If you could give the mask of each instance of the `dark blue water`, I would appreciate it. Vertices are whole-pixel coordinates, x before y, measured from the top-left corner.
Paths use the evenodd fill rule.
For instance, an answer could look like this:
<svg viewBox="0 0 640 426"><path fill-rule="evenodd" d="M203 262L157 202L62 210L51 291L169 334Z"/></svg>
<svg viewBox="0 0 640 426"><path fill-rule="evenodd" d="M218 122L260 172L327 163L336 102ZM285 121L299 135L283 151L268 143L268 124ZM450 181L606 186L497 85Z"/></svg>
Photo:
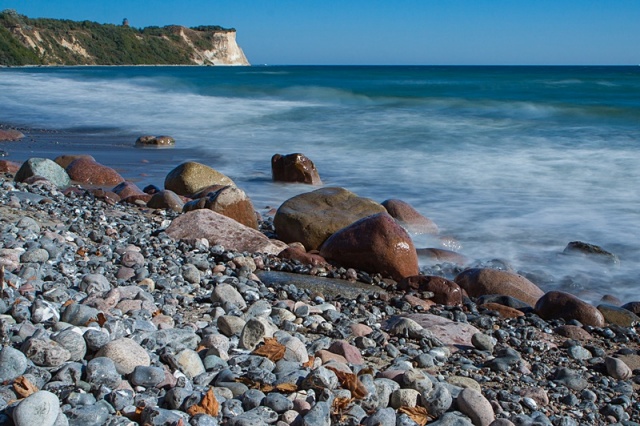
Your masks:
<svg viewBox="0 0 640 426"><path fill-rule="evenodd" d="M640 287L635 278L640 267L640 67L142 67L8 68L0 70L0 122L102 136L130 135L131 140L114 136L112 155L103 158L139 182L161 185L168 170L185 159L201 160L231 177L251 196L257 208L275 204L308 188L296 185L282 185L270 183L270 157L275 153L303 152L314 160L326 185L341 186L379 201L394 197L408 201L438 224L444 235L457 239L462 253L479 260L504 259L521 271L546 271L556 279L549 287L564 288L593 301L608 292L625 299L638 298ZM574 239L597 244L621 256L621 267L611 270L591 262L571 261L557 254ZM131 147L136 136L144 134L168 134L176 137L178 149L154 154ZM439 238L416 237L418 246L442 246ZM57 149L72 152L74 144L63 143ZM82 145L83 152L93 148Z"/></svg>

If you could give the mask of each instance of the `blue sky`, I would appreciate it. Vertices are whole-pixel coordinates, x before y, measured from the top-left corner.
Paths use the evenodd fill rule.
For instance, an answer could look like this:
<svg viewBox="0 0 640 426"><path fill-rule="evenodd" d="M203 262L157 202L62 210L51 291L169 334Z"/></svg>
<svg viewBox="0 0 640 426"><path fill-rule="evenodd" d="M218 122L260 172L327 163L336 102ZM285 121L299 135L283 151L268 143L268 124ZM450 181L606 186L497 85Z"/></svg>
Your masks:
<svg viewBox="0 0 640 426"><path fill-rule="evenodd" d="M0 0L0 9L10 8L30 17L46 17L120 24L125 16L133 27L176 24L185 26L216 25L237 28L237 40L252 64L395 64L404 65L513 64L517 65L540 64L593 64L640 65L640 0L382 0L128 0Z"/></svg>

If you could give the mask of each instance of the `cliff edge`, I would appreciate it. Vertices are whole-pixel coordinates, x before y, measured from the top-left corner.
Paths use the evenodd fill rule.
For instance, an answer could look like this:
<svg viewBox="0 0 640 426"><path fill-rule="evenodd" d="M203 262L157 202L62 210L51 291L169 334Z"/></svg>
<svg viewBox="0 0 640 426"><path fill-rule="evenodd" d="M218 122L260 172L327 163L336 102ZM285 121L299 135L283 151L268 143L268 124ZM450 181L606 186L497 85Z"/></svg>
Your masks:
<svg viewBox="0 0 640 426"><path fill-rule="evenodd" d="M250 65L242 50L236 43L236 29L228 29L217 26L204 26L189 28L175 25L163 27L149 27L138 29L129 26L126 18L121 26L84 21L81 22L41 18L33 19L18 14L12 10L0 11L0 65L9 66L34 65Z"/></svg>

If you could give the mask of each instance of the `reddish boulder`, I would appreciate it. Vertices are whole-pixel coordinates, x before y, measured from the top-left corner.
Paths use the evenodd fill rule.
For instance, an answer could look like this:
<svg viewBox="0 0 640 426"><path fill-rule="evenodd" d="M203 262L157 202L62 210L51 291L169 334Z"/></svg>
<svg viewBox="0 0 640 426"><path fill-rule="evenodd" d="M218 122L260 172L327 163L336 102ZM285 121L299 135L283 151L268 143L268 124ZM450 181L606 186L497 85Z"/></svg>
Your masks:
<svg viewBox="0 0 640 426"><path fill-rule="evenodd" d="M24 138L25 135L21 132L17 130L11 129L0 129L0 141L16 141L20 139Z"/></svg>
<svg viewBox="0 0 640 426"><path fill-rule="evenodd" d="M637 315L640 315L640 301L633 301L623 305L622 308L626 309L632 312Z"/></svg>
<svg viewBox="0 0 640 426"><path fill-rule="evenodd" d="M296 247L292 247L291 245L278 254L278 257L285 259L289 259L298 261L303 264L306 265L318 266L322 265L323 266L327 265L327 261L321 256L317 254L308 253L302 249Z"/></svg>
<svg viewBox="0 0 640 426"><path fill-rule="evenodd" d="M297 153L285 155L276 154L271 158L272 172L272 177L274 181L291 182L302 183L316 185L321 185L322 183L317 170L313 162L303 154Z"/></svg>
<svg viewBox="0 0 640 426"><path fill-rule="evenodd" d="M409 232L415 234L438 234L438 227L434 222L421 214L409 204L401 200L395 199L389 199L382 202L382 204L390 215L400 223Z"/></svg>
<svg viewBox="0 0 640 426"><path fill-rule="evenodd" d="M164 188L170 190L180 195L184 195L189 196L198 192L212 185L231 185L236 186L230 178L210 167L200 163L194 162L186 162L178 166L168 173L165 179Z"/></svg>
<svg viewBox="0 0 640 426"><path fill-rule="evenodd" d="M257 230L247 227L232 219L207 209L200 209L180 215L172 221L171 225L166 229L166 233L175 240L195 241L203 238L208 240L211 245L222 245L225 249L243 252L272 254L277 255L287 246L278 240L271 240Z"/></svg>
<svg viewBox="0 0 640 426"><path fill-rule="evenodd" d="M564 292L556 291L550 291L542 296L535 305L535 312L542 318L546 320L555 319L576 320L583 324L598 327L603 327L605 323L604 317L597 308L581 300L575 296Z"/></svg>
<svg viewBox="0 0 640 426"><path fill-rule="evenodd" d="M442 277L434 276L416 275L401 280L398 284L398 289L403 291L414 290L421 292L426 291L435 293L431 300L439 304L451 306L462 304L463 293L459 285L452 281L446 279Z"/></svg>
<svg viewBox="0 0 640 426"><path fill-rule="evenodd" d="M96 161L94 157L90 155L85 155L79 154L81 155L62 155L55 158L54 161L56 163L61 167L65 169L74 161L77 159L83 158L88 159L92 161Z"/></svg>
<svg viewBox="0 0 640 426"><path fill-rule="evenodd" d="M457 265L462 266L466 265L470 263L470 259L465 256L454 251L436 248L421 248L416 250L419 258L427 260L430 262L441 263L451 263Z"/></svg>
<svg viewBox="0 0 640 426"><path fill-rule="evenodd" d="M417 255L412 240L405 230L399 225L387 213L379 213L362 219L338 231L326 240L320 250L320 255L343 266L366 271L372 273L378 273L399 280L413 275L417 275L419 271Z"/></svg>
<svg viewBox="0 0 640 426"><path fill-rule="evenodd" d="M82 183L93 185L116 185L124 181L124 178L117 172L113 169L109 167L87 158L78 158L70 163L66 168L66 170L71 180Z"/></svg>
<svg viewBox="0 0 640 426"><path fill-rule="evenodd" d="M455 282L472 297L478 297L484 295L496 294L509 296L513 297L533 306L544 293L539 287L521 275L496 269L482 268L473 268L464 271L455 278Z"/></svg>
<svg viewBox="0 0 640 426"><path fill-rule="evenodd" d="M13 174L17 173L21 166L21 164L5 160L0 160L0 173L9 173Z"/></svg>
<svg viewBox="0 0 640 426"><path fill-rule="evenodd" d="M172 191L168 190L164 190L152 195L151 199L147 203L147 207L155 209L170 209L174 211L179 212L183 211L184 204L181 198L177 194Z"/></svg>
<svg viewBox="0 0 640 426"><path fill-rule="evenodd" d="M343 188L331 187L326 187L311 192L300 194L285 201L279 208L274 218L274 225L279 238L287 243L296 242L301 242L307 250L317 250L325 240L335 232L365 217L386 211L381 205L370 199L361 197Z"/></svg>
<svg viewBox="0 0 640 426"><path fill-rule="evenodd" d="M124 181L112 189L113 192L117 194L123 199L131 196L142 195L146 195L138 186L133 183L129 181Z"/></svg>
<svg viewBox="0 0 640 426"><path fill-rule="evenodd" d="M214 192L210 192L205 196L199 199L188 202L184 206L184 212L200 209L208 209L233 219L246 226L256 229L258 228L257 216L251 201L244 191L234 186L224 186Z"/></svg>

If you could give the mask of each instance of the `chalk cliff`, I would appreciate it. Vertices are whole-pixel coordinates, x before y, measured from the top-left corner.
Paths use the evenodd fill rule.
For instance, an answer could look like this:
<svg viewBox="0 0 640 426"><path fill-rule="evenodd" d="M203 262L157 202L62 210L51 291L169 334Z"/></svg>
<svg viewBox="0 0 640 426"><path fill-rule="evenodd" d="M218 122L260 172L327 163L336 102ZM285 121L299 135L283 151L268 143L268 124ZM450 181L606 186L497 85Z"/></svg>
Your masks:
<svg viewBox="0 0 640 426"><path fill-rule="evenodd" d="M126 19L122 25L103 24L87 21L79 22L66 20L44 19L31 19L12 10L6 10L0 13L0 65L12 66L17 65L250 65L237 41L235 29L227 29L217 26L205 26L190 28L175 25L163 27L150 27L139 29L130 27Z"/></svg>

